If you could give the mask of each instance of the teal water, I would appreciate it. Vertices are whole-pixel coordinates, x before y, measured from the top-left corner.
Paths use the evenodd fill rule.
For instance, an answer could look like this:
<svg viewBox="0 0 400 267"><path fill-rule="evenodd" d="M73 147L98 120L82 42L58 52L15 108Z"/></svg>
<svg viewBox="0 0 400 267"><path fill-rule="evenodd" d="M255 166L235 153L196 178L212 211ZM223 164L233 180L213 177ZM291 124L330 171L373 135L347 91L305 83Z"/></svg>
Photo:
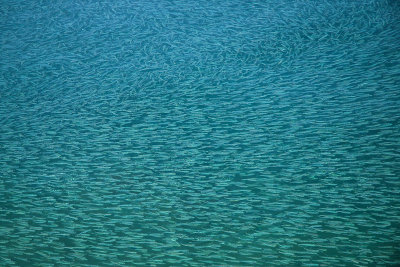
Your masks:
<svg viewBox="0 0 400 267"><path fill-rule="evenodd" d="M387 266L400 264L400 2L393 0L321 0L315 1L274 0L262 1L228 0L81 1L25 1L3 0L0 7L0 266L284 266Z"/></svg>

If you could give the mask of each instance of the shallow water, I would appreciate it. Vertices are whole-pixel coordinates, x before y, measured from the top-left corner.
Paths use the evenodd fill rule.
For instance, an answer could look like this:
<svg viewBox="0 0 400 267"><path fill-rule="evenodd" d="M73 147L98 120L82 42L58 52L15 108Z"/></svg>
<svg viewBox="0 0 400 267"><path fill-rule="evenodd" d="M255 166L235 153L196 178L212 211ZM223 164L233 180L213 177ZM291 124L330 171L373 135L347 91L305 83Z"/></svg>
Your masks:
<svg viewBox="0 0 400 267"><path fill-rule="evenodd" d="M355 1L348 0L298 1L286 0L114 1L5 1L0 6L0 265L51 266L186 265L203 266L366 266L400 264L400 7L399 1L381 0Z"/></svg>

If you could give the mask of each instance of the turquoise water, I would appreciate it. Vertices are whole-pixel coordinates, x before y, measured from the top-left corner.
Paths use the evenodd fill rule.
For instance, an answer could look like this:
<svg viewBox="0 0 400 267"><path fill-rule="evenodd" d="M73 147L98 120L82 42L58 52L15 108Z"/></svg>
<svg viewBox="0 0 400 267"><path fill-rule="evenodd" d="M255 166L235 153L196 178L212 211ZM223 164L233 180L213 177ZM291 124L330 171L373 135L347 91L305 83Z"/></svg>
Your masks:
<svg viewBox="0 0 400 267"><path fill-rule="evenodd" d="M3 0L0 7L0 266L155 266L384 266L400 264L400 2L392 0L320 0L303 1L283 0L253 1L237 0L71 1L15 1Z"/></svg>

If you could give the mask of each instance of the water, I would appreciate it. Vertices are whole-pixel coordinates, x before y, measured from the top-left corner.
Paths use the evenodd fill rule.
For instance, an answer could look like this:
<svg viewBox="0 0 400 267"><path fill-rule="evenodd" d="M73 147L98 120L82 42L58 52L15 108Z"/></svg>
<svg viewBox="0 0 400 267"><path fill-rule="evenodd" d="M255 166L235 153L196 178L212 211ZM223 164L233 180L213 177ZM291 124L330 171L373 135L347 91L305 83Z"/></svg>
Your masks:
<svg viewBox="0 0 400 267"><path fill-rule="evenodd" d="M4 1L0 5L0 266L130 266L134 265L255 266L383 266L400 264L400 6L398 1L382 0L354 1L349 0L297 1L288 0L250 1L239 0L75 1Z"/></svg>

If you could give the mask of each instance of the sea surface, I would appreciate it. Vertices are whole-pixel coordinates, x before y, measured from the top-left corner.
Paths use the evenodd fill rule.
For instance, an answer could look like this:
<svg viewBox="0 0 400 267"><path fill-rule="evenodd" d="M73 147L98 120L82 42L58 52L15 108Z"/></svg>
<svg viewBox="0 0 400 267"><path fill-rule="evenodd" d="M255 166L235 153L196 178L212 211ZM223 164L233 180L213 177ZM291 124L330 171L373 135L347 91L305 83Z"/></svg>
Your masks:
<svg viewBox="0 0 400 267"><path fill-rule="evenodd" d="M394 0L96 0L1 0L0 5L0 266L363 266L394 266L400 264L400 1Z"/></svg>

